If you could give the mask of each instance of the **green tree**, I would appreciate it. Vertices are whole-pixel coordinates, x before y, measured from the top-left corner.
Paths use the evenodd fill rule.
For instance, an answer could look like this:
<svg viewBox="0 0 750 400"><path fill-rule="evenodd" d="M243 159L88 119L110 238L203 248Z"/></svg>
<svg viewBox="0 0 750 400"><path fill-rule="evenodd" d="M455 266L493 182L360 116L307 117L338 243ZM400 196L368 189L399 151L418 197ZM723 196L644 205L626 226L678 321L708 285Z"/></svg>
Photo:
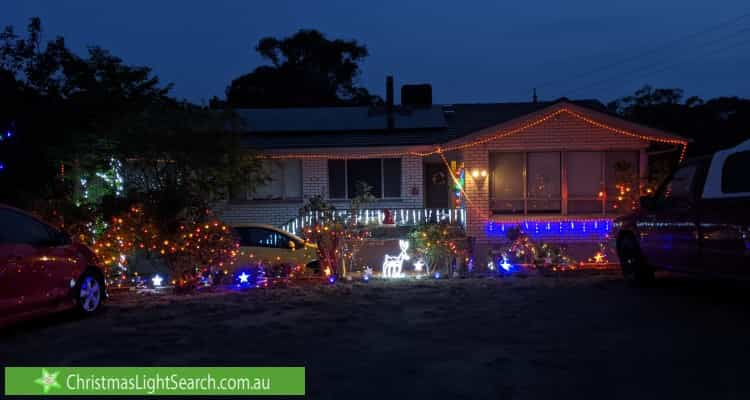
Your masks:
<svg viewBox="0 0 750 400"><path fill-rule="evenodd" d="M318 30L301 30L291 36L281 39L270 37L262 38L254 49L271 64L258 67L252 72L234 79L226 90L227 104L234 107L299 107L353 105L364 105L373 103L380 100L365 89L356 85L356 80L360 73L359 63L369 54L367 48L354 40L328 39ZM211 102L216 106L220 106L221 102L217 100Z"/></svg>

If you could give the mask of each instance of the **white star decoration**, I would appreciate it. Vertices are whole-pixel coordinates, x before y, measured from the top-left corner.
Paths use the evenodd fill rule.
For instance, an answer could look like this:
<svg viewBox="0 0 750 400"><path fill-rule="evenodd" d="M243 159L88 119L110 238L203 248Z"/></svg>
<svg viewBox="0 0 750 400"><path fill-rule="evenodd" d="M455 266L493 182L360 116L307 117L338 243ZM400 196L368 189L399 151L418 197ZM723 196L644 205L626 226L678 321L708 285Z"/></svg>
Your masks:
<svg viewBox="0 0 750 400"><path fill-rule="evenodd" d="M243 272L238 277L240 281L240 283L248 283L249 276L247 273Z"/></svg>
<svg viewBox="0 0 750 400"><path fill-rule="evenodd" d="M163 279L164 278L160 277L157 273L152 279L153 287L154 285L156 287L161 286Z"/></svg>

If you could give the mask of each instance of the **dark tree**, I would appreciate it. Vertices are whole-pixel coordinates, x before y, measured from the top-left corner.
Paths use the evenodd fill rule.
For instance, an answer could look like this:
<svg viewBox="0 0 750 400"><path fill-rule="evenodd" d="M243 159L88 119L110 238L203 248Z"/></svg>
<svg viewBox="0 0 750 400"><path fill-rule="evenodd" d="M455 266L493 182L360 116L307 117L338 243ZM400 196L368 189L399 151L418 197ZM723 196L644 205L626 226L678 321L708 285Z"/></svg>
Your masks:
<svg viewBox="0 0 750 400"><path fill-rule="evenodd" d="M750 138L750 100L734 97L721 97L704 101L696 96L690 97L683 101L683 91L679 89L655 89L649 86L645 86L634 94L611 102L608 106L611 110L632 121L655 127L685 136L693 140L689 147L689 154L693 156L705 154L736 145Z"/></svg>
<svg viewBox="0 0 750 400"><path fill-rule="evenodd" d="M33 18L25 35L17 35L10 26L0 33L0 128L3 132L12 125L16 134L0 143L0 159L6 167L0 174L0 202L38 211L45 206L61 213L63 208L80 211L81 207L96 206L101 197L93 195L92 182L120 167L128 179L118 195L123 195L130 189L139 200L149 201L169 219L204 209L210 202L227 197L228 188L241 183L251 187L257 180L257 158L242 149L239 137L231 127L236 122L230 113L211 111L168 97L171 85L162 85L149 67L129 65L102 48L92 46L84 56L76 55L66 47L63 38L58 37L47 43L41 43L41 24L38 18Z"/></svg>
<svg viewBox="0 0 750 400"><path fill-rule="evenodd" d="M317 30L301 30L292 36L281 39L267 37L260 40L255 49L261 56L273 64L258 67L252 72L234 79L226 91L228 105L234 107L258 108L263 107L300 107L354 105L364 105L377 102L378 98L370 94L366 89L356 86L356 81L360 71L359 63L369 54L366 47L353 40L330 40ZM221 105L217 100L213 105Z"/></svg>

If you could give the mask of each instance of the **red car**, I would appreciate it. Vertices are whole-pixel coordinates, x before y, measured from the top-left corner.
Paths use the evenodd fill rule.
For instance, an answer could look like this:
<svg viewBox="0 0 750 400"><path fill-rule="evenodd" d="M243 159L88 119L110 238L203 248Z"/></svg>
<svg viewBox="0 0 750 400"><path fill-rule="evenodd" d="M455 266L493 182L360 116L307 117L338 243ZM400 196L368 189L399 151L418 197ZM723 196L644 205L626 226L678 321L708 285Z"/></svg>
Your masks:
<svg viewBox="0 0 750 400"><path fill-rule="evenodd" d="M0 326L35 316L65 309L75 309L84 315L96 313L102 306L106 296L103 271L98 267L94 253L84 245L72 243L71 239L67 234L28 214L11 207L0 205Z"/></svg>

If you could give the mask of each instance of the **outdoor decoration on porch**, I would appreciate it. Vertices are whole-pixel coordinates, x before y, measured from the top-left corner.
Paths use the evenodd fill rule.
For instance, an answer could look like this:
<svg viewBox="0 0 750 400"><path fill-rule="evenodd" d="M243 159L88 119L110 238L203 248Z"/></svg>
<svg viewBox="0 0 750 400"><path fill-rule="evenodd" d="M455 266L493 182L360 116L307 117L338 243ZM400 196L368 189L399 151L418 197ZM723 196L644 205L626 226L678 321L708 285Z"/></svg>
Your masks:
<svg viewBox="0 0 750 400"><path fill-rule="evenodd" d="M399 278L404 276L402 271L403 267L403 262L410 259L409 255L407 253L409 246L409 240L399 240L399 246L402 252L397 256L385 255L384 261L382 267L382 276L385 278Z"/></svg>

